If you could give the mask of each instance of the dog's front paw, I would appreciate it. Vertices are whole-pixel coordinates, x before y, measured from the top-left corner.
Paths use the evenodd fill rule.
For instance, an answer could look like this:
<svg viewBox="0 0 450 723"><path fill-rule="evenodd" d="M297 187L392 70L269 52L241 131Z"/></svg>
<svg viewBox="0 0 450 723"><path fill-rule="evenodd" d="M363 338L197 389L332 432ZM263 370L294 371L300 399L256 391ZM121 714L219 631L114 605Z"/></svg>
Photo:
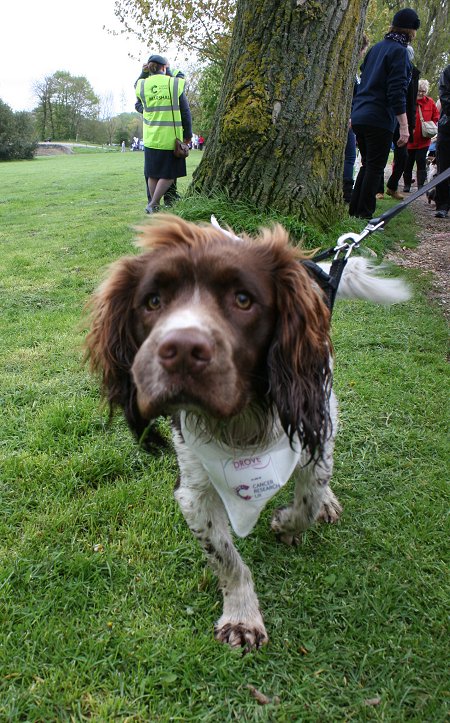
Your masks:
<svg viewBox="0 0 450 723"><path fill-rule="evenodd" d="M341 515L342 511L342 507L338 500L330 488L328 488L327 495L323 502L318 518L319 521L322 521L327 523L332 524L338 521Z"/></svg>
<svg viewBox="0 0 450 723"><path fill-rule="evenodd" d="M289 546L295 546L299 544L299 539L294 532L292 521L292 507L283 507L275 510L272 517L271 524L271 529L274 533L277 540Z"/></svg>
<svg viewBox="0 0 450 723"><path fill-rule="evenodd" d="M262 621L254 624L249 624L242 622L237 623L223 620L223 616L215 626L215 639L226 644L233 648L243 648L243 653L245 654L253 650L258 649L268 642L268 636Z"/></svg>

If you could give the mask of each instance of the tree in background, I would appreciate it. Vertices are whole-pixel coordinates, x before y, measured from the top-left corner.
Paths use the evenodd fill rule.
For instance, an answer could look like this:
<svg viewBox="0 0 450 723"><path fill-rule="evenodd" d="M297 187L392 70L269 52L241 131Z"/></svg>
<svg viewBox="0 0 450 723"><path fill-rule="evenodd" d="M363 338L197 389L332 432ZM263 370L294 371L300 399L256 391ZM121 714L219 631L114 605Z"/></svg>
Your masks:
<svg viewBox="0 0 450 723"><path fill-rule="evenodd" d="M430 83L430 95L437 99L437 88L440 71L448 64L450 57L450 49L449 34L450 16L448 0L416 0L410 4L405 2L381 0L372 0L369 4L366 23L366 31L371 42L374 43L381 39L389 26L395 13L407 5L411 6L417 13L420 19L421 23L414 45L415 57L414 63L419 69L422 77L427 78Z"/></svg>
<svg viewBox="0 0 450 723"><path fill-rule="evenodd" d="M236 0L192 0L180 5L179 0L161 0L157 3L150 3L146 0L116 0L114 10L116 16L126 32L136 36L141 43L150 45L149 39L159 45L152 50L160 52L174 44L187 51L191 56L193 51L200 59L223 63L227 56L236 4Z"/></svg>
<svg viewBox="0 0 450 723"><path fill-rule="evenodd" d="M54 140L60 140L77 139L82 129L83 123L86 119L94 119L98 117L99 111L99 100L86 78L82 76L72 76L68 71L58 71L52 75L34 83L33 90L38 102L35 112L38 131L41 138L50 137Z"/></svg>
<svg viewBox="0 0 450 723"><path fill-rule="evenodd" d="M153 6L146 0L115 0L115 15L124 27L124 32L136 35L140 42L148 44L158 43L154 50L158 52L175 44L178 48L187 50L191 55L193 50L200 60L207 61L206 75L211 71L217 76L223 70L228 51L236 8L236 0L194 0L184 5L181 12L178 0L162 0ZM418 13L421 20L420 32L414 44L417 63L423 76L430 80L432 93L436 98L438 73L449 63L450 47L448 40L449 14L448 0L411 0L411 5ZM373 43L380 40L390 23L395 12L406 5L400 0L369 0L365 31ZM205 118L211 117L210 88L207 81L206 93ZM296 0L296 5L313 7L314 3L303 0Z"/></svg>
<svg viewBox="0 0 450 723"><path fill-rule="evenodd" d="M135 136L142 139L142 115L136 112L131 113L121 113L116 119L117 123L113 142L120 145L124 140L127 146L131 146L131 139Z"/></svg>
<svg viewBox="0 0 450 723"><path fill-rule="evenodd" d="M215 113L223 79L224 67L218 63L209 63L206 67L196 65L183 67L182 69L186 76L186 82L185 91L190 107L192 118L192 126L194 133L201 134L208 137L210 131Z"/></svg>
<svg viewBox="0 0 450 723"><path fill-rule="evenodd" d="M156 4L151 4L146 0L116 0L114 12L126 32L136 36L145 45L150 41L162 44L156 50L175 45L197 55L199 59L223 65L227 56L236 8L236 0L193 0L184 4L181 12L179 0L161 0ZM377 42L385 32L395 12L409 4L416 10L421 20L421 28L415 47L423 74L431 81L449 61L450 49L448 40L449 16L448 0L412 0L406 3L401 0L369 0L366 31L373 42ZM296 0L297 6L314 4L305 0Z"/></svg>
<svg viewBox="0 0 450 723"><path fill-rule="evenodd" d="M24 111L15 112L5 103L0 98L0 161L8 160L29 159L33 158L37 144L35 137L34 120L32 114Z"/></svg>
<svg viewBox="0 0 450 723"><path fill-rule="evenodd" d="M118 123L117 117L114 113L114 99L112 93L108 93L101 99L100 116L105 133L106 141L110 146L113 142L114 136L116 132Z"/></svg>
<svg viewBox="0 0 450 723"><path fill-rule="evenodd" d="M207 138L211 133L219 99L223 80L224 69L221 64L215 63L211 63L204 69L198 83L199 95L199 119L197 128L200 133Z"/></svg>
<svg viewBox="0 0 450 723"><path fill-rule="evenodd" d="M323 227L336 217L342 196L342 165L352 91L368 0L331 1L326 4L302 0L238 0L234 29L217 112L201 163L194 174L193 189L205 195L224 189L231 199L245 199L261 209L275 208L284 213L295 213Z"/></svg>

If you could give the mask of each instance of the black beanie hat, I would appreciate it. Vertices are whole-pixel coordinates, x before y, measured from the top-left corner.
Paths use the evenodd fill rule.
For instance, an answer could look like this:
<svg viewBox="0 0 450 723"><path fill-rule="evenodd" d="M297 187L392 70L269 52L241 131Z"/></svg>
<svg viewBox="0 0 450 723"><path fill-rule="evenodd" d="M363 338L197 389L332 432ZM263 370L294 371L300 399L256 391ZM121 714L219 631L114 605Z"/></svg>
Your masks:
<svg viewBox="0 0 450 723"><path fill-rule="evenodd" d="M162 65L166 65L169 63L168 62L166 58L162 56L157 54L154 54L149 57L147 62L149 63L153 62Z"/></svg>
<svg viewBox="0 0 450 723"><path fill-rule="evenodd" d="M400 28L409 29L413 29L417 30L420 26L420 22L419 18L417 14L413 9L409 8L404 9L399 11L395 14L391 25Z"/></svg>

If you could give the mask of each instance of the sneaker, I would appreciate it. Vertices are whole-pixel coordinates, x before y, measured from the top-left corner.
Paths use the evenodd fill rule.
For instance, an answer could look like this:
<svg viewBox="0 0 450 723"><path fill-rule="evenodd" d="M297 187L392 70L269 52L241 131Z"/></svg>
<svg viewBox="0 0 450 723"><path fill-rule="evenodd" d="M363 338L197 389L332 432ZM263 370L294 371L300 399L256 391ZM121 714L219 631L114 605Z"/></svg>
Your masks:
<svg viewBox="0 0 450 723"><path fill-rule="evenodd" d="M396 200L403 200L404 198L404 196L396 190L393 190L389 188L387 188L386 193L391 197Z"/></svg>
<svg viewBox="0 0 450 723"><path fill-rule="evenodd" d="M379 200L381 200L385 198L384 193L377 193L376 195L376 199Z"/></svg>
<svg viewBox="0 0 450 723"><path fill-rule="evenodd" d="M149 214L157 213L159 210L159 206L152 206L150 202L146 207L145 210L146 213Z"/></svg>
<svg viewBox="0 0 450 723"><path fill-rule="evenodd" d="M410 186L406 185L404 185L403 190L403 192L408 193L410 192Z"/></svg>
<svg viewBox="0 0 450 723"><path fill-rule="evenodd" d="M447 218L448 216L448 211L446 210L440 210L435 213L435 217L438 218Z"/></svg>

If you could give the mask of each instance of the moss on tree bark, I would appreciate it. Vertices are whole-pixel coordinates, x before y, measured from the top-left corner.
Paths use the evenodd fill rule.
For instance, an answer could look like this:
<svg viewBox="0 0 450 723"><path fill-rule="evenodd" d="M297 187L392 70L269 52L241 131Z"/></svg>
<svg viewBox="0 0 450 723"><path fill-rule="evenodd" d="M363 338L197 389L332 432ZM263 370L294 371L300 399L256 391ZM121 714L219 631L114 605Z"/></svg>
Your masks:
<svg viewBox="0 0 450 723"><path fill-rule="evenodd" d="M229 55L225 71L223 88L212 133L207 141L202 161L194 175L192 189L207 195L217 190L226 191L232 199L245 199L260 209L275 209L285 213L292 213L323 226L335 219L341 207L343 157L361 34L368 0L239 0Z"/></svg>

